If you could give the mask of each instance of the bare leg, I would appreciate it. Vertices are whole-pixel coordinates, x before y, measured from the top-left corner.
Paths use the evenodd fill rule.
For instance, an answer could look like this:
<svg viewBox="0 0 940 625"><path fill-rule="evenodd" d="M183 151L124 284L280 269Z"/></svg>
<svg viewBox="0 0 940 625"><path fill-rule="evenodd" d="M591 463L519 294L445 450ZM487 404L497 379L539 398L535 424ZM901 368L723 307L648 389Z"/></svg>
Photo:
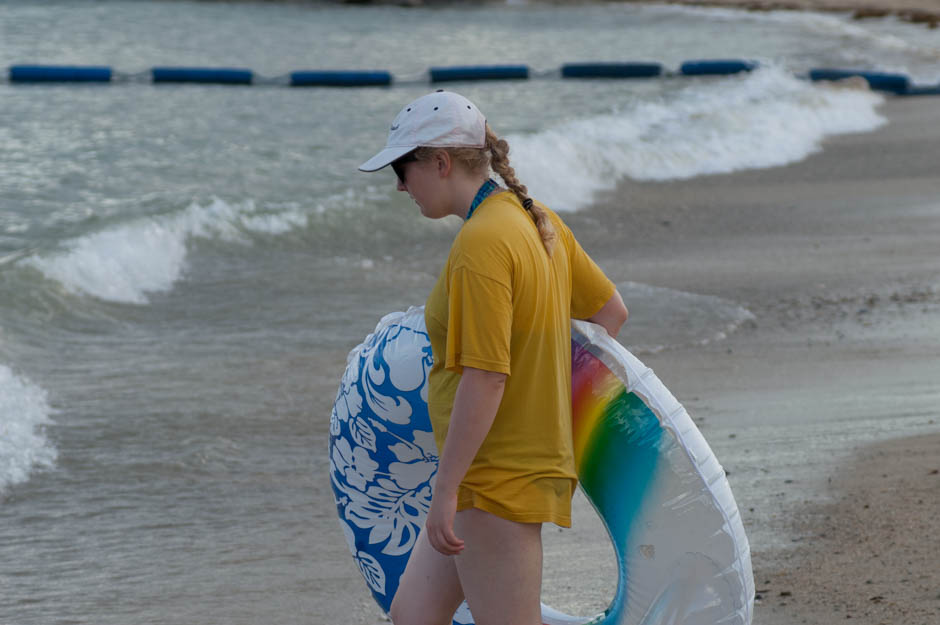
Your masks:
<svg viewBox="0 0 940 625"><path fill-rule="evenodd" d="M519 523L506 520L478 509L469 509L457 513L455 521L455 533L465 541L465 550L454 559L462 588L477 625L541 625L540 597L542 566L541 523Z"/></svg>
<svg viewBox="0 0 940 625"><path fill-rule="evenodd" d="M424 529L422 529L400 580L400 584L391 606L390 615L394 625L450 625L455 612L463 600L463 594L453 557L443 555L435 550L429 542Z"/></svg>

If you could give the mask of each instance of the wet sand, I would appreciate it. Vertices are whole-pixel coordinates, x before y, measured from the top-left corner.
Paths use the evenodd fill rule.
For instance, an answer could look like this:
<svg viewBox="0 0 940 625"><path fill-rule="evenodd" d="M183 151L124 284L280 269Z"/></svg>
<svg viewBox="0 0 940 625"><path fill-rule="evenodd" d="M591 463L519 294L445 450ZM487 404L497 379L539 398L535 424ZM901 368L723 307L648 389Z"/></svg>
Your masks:
<svg viewBox="0 0 940 625"><path fill-rule="evenodd" d="M927 625L940 622L940 569L937 565L940 543L940 434L882 442L859 450L845 470L834 476L827 489L831 501L801 508L791 521L796 545L773 566L764 566L757 580L759 622L771 625L806 622L827 623L852 619L853 623L904 623L912 625Z"/></svg>
<svg viewBox="0 0 940 625"><path fill-rule="evenodd" d="M791 166L662 183L622 182L615 191L601 195L593 208L565 217L575 232L588 221L610 224L602 234L581 241L613 278L726 297L747 307L756 318L723 341L665 351L642 357L690 411L727 471L751 542L758 599L755 615L756 624L829 623L851 616L853 623L936 623L940 612L937 529L940 452L940 260L940 99L889 99L881 110L890 122L876 132L829 138L823 151ZM579 494L575 503L574 530L546 526L543 600L570 613L591 614L602 611L614 593L615 569L608 541L591 508ZM312 622L362 624L383 622L345 548L327 483L314 494L324 538L314 570L324 612ZM631 343L629 323L620 338Z"/></svg>

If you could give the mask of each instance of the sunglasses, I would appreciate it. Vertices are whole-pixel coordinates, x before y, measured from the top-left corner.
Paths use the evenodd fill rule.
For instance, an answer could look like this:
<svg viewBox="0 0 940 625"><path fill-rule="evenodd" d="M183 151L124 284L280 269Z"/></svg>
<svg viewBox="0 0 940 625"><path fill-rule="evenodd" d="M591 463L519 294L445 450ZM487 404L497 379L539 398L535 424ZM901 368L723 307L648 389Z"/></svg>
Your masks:
<svg viewBox="0 0 940 625"><path fill-rule="evenodd" d="M391 165L395 173L402 184L405 184L405 164L411 162L417 161L417 158L414 152L410 152L404 156L392 162Z"/></svg>

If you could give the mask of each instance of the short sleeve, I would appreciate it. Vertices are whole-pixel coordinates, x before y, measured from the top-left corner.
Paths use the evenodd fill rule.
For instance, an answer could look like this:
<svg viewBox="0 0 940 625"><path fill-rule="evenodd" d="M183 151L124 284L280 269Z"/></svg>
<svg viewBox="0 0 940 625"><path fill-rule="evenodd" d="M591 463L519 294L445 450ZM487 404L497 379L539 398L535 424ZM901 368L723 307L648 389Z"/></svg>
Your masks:
<svg viewBox="0 0 940 625"><path fill-rule="evenodd" d="M583 249L571 232L565 226L565 233L568 243L569 261L572 281L571 298L571 317L575 319L588 319L600 310L613 294L616 288L613 282L609 280L600 268Z"/></svg>
<svg viewBox="0 0 940 625"><path fill-rule="evenodd" d="M510 345L513 314L511 289L501 282L464 267L459 267L451 272L448 283L448 314L445 368L460 373L465 366L506 374L510 374Z"/></svg>

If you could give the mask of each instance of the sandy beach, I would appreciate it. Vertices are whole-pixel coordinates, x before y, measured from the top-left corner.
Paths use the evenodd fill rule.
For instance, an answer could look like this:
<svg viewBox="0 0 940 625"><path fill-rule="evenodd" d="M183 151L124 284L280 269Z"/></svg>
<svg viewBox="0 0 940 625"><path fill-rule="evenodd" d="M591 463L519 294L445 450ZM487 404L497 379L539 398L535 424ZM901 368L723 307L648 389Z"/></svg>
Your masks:
<svg viewBox="0 0 940 625"><path fill-rule="evenodd" d="M756 11L786 10L803 11L838 12L852 13L857 19L877 18L892 15L902 20L925 25L929 28L937 28L940 23L940 0L661 0L662 3L700 6L737 8ZM337 0L345 4L387 4L403 6L414 6L452 4L452 0ZM531 4L558 4L563 5L592 3L598 0L526 0ZM646 4L652 3L647 0L639 0ZM627 2L636 0L621 0Z"/></svg>
<svg viewBox="0 0 940 625"><path fill-rule="evenodd" d="M704 6L738 8L750 10L786 10L809 11L844 12L852 13L858 19L876 18L892 15L902 20L922 24L929 28L937 28L940 21L940 2L936 0L665 0L669 3Z"/></svg>
<svg viewBox="0 0 940 625"><path fill-rule="evenodd" d="M727 470L751 541L757 598L756 624L825 623L851 618L856 623L935 623L940 616L938 509L940 454L940 267L940 111L935 98L888 99L880 110L889 122L875 132L831 138L817 154L791 166L660 183L625 182L600 197L593 208L566 217L574 232L590 220L608 223L607 234L582 241L616 282L629 280L728 298L748 308L756 318L724 340L643 356L689 410ZM544 601L571 613L590 614L603 610L613 593L614 566L606 535L581 495L575 501L575 529L545 528ZM333 526L316 568L324 610L321 622L375 623L383 621L346 553L339 528ZM316 490L318 521L330 528L334 508L326 481ZM619 339L631 343L629 323ZM325 399L333 382L323 379Z"/></svg>
<svg viewBox="0 0 940 625"><path fill-rule="evenodd" d="M940 549L937 503L940 498L940 435L891 440L859 450L844 470L835 475L826 490L832 501L800 508L792 518L795 547L759 568L757 581L760 621L770 625L802 622L821 623L850 619L854 622L930 624L940 621L940 570L935 562Z"/></svg>

